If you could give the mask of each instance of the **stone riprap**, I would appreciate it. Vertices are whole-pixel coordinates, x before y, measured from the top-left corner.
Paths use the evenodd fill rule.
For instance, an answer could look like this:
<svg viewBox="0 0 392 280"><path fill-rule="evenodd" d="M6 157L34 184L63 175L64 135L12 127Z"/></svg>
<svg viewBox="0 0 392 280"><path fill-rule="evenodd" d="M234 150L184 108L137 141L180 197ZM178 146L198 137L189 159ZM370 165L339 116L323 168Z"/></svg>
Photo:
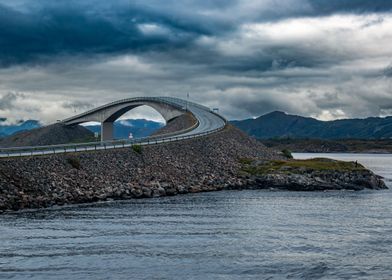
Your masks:
<svg viewBox="0 0 392 280"><path fill-rule="evenodd" d="M260 143L234 128L230 127L223 131L209 136L182 141L150 146L143 146L140 153L137 149L128 148L112 150L53 155L0 160L0 209L13 209L45 207L58 204L89 202L108 199L151 197L181 193L220 190L228 186L237 184L240 180L236 174L240 167L238 158L243 156L250 157L275 158L280 156L274 151L266 148Z"/></svg>
<svg viewBox="0 0 392 280"><path fill-rule="evenodd" d="M278 152L267 148L254 139L249 137L234 127L229 126L222 131L208 136L188 140L157 145L112 150L51 155L34 157L4 159L0 159L0 210L16 210L26 208L36 208L75 203L91 202L112 199L144 198L227 189L260 188L267 188L273 186L276 178L262 182L264 177L243 173L244 163L240 160L244 158L255 160L282 160L283 158ZM369 176L364 179L367 183L371 178Z"/></svg>

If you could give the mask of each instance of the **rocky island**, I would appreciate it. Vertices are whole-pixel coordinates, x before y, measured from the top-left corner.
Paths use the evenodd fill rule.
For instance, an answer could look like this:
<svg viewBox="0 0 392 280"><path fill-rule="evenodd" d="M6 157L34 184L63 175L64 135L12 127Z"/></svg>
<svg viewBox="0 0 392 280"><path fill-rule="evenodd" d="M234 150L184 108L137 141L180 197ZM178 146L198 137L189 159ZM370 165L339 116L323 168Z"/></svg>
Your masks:
<svg viewBox="0 0 392 280"><path fill-rule="evenodd" d="M387 188L381 177L375 174L357 162L347 162L324 158L314 158L316 159L300 160L289 159L287 160L265 160L243 159L239 160L242 164L240 174L247 179L247 188L266 189L276 189L296 191L313 191L342 190L385 189Z"/></svg>
<svg viewBox="0 0 392 280"><path fill-rule="evenodd" d="M0 207L2 211L29 208L37 208L68 204L120 199L143 198L211 191L241 189L279 189L301 191L341 190L380 189L387 188L381 178L359 164L322 159L300 161L288 159L278 151L267 148L259 142L230 125L220 132L203 137L176 142L149 146L97 151L18 158L0 159ZM178 127L175 121L171 126ZM177 120L186 123L183 119Z"/></svg>

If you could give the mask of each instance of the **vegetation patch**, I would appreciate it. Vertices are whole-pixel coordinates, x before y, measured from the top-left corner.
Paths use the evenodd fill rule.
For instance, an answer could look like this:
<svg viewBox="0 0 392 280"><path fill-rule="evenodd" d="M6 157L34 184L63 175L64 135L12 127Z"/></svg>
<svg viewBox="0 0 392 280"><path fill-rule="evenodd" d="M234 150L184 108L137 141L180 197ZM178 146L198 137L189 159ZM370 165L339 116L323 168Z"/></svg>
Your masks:
<svg viewBox="0 0 392 280"><path fill-rule="evenodd" d="M137 153L140 154L142 153L142 147L141 145L135 144L136 145L132 145L132 150Z"/></svg>
<svg viewBox="0 0 392 280"><path fill-rule="evenodd" d="M284 149L281 151L284 156L289 159L292 159L293 157L291 151L287 149Z"/></svg>
<svg viewBox="0 0 392 280"><path fill-rule="evenodd" d="M239 163L249 165L247 164L251 164L254 160L250 158L239 158Z"/></svg>
<svg viewBox="0 0 392 280"><path fill-rule="evenodd" d="M287 173L302 174L308 171L338 171L342 172L347 171L356 171L365 169L362 165L356 162L351 162L339 161L330 159L322 158L313 158L315 159L299 160L278 160L264 161L260 162L254 161L250 163L246 163L242 162L242 171L252 175L264 175L270 173Z"/></svg>
<svg viewBox="0 0 392 280"><path fill-rule="evenodd" d="M79 170L81 166L79 158L75 157L69 157L66 159L69 164L74 168Z"/></svg>

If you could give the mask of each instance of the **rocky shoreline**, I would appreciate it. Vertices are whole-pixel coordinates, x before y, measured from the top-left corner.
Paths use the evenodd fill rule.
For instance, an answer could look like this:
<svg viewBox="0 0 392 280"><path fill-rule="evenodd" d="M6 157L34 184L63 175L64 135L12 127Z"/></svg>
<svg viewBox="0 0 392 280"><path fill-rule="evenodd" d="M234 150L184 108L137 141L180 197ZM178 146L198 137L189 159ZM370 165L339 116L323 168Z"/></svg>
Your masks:
<svg viewBox="0 0 392 280"><path fill-rule="evenodd" d="M286 161L276 150L269 149L254 139L249 137L234 127L228 126L225 130L208 136L184 141L143 147L139 149L126 148L122 149L31 157L0 160L0 211L47 207L58 205L102 201L112 199L146 198L200 192L239 189L267 189L274 188L294 190L313 190L350 189L359 190L364 188L381 189L386 186L380 178L367 169L340 171L310 171L302 168L303 173L291 171L274 170L268 174L249 172L249 167L259 169L261 162Z"/></svg>

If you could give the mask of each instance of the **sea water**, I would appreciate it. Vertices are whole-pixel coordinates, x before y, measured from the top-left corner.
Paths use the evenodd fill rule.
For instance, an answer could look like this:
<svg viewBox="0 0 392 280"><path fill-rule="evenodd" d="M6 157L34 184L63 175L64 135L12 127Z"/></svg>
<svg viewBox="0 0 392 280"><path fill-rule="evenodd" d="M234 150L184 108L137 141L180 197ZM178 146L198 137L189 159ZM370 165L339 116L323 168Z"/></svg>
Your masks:
<svg viewBox="0 0 392 280"><path fill-rule="evenodd" d="M253 191L228 191L192 194L168 197L78 205L36 210L5 213L0 215L0 279L215 279L392 279L392 190L379 191L287 192ZM294 154L298 158L325 156L359 162L386 178L387 185L392 188L392 155L336 154Z"/></svg>

